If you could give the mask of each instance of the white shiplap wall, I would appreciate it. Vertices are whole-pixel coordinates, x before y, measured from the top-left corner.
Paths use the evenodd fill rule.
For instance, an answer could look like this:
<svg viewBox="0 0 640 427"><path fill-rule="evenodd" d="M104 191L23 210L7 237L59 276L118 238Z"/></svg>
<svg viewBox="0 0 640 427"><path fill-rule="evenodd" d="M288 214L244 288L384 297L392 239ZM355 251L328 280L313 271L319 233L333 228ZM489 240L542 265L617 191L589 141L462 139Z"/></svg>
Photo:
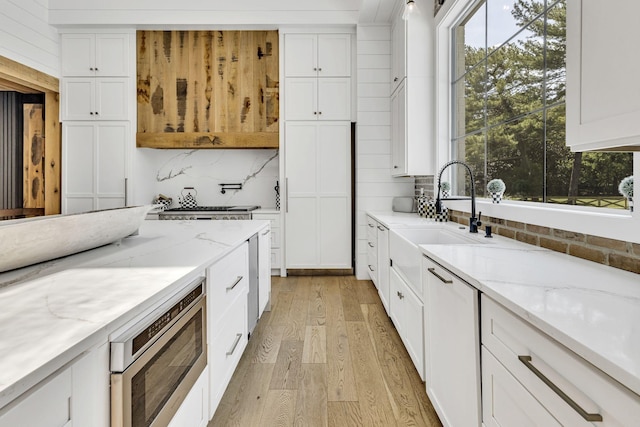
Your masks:
<svg viewBox="0 0 640 427"><path fill-rule="evenodd" d="M356 163L356 276L360 279L368 279L366 256L366 211L391 211L393 196L414 196L414 178L391 178L391 113L390 106L391 56L391 27L387 25L359 25L357 31L357 130Z"/></svg>
<svg viewBox="0 0 640 427"><path fill-rule="evenodd" d="M60 77L59 50L59 39L57 30L48 24L48 0L0 0L0 55L55 77Z"/></svg>

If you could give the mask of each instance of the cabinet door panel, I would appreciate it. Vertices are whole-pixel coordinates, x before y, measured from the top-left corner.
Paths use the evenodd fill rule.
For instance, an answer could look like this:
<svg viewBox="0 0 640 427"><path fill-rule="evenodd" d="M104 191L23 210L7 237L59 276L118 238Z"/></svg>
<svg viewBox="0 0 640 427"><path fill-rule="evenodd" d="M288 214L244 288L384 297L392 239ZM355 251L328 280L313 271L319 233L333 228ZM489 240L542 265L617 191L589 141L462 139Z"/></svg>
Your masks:
<svg viewBox="0 0 640 427"><path fill-rule="evenodd" d="M128 125L120 124L122 125L99 125L97 128L97 138L96 143L97 149L96 184L96 192L98 197L109 196L116 196L124 198L125 189L126 167L126 145L128 130Z"/></svg>
<svg viewBox="0 0 640 427"><path fill-rule="evenodd" d="M63 149L63 189L66 196L91 196L94 191L94 177L93 173L95 157L94 135L95 127L91 124L78 124L65 127Z"/></svg>
<svg viewBox="0 0 640 427"><path fill-rule="evenodd" d="M96 60L95 55L95 34L63 34L61 37L61 74L66 77L75 76L91 76L95 75L94 68Z"/></svg>
<svg viewBox="0 0 640 427"><path fill-rule="evenodd" d="M389 313L389 272L390 268L389 247L389 231L384 227L378 225L377 239L378 243L377 249L378 271L378 291L385 310Z"/></svg>
<svg viewBox="0 0 640 427"><path fill-rule="evenodd" d="M97 76L104 76L115 77L122 76L124 77L129 75L129 62L128 58L129 46L129 34L96 34L96 56L95 63Z"/></svg>
<svg viewBox="0 0 640 427"><path fill-rule="evenodd" d="M406 97L405 84L403 81L392 97L391 101L392 105L392 175L397 176L405 175L407 170L406 147Z"/></svg>
<svg viewBox="0 0 640 427"><path fill-rule="evenodd" d="M345 196L349 195L351 183L351 158L350 127L350 123L336 123L334 124L324 124L318 127L319 136L318 134L317 155L319 164L318 191L321 195Z"/></svg>
<svg viewBox="0 0 640 427"><path fill-rule="evenodd" d="M351 39L349 34L322 34L318 36L318 76L323 77L347 77L351 75Z"/></svg>
<svg viewBox="0 0 640 427"><path fill-rule="evenodd" d="M317 36L313 34L287 34L285 37L285 77L311 77L317 75Z"/></svg>
<svg viewBox="0 0 640 427"><path fill-rule="evenodd" d="M63 79L62 106L63 109L62 120L93 120L95 108L95 80L91 78L74 78L70 79Z"/></svg>
<svg viewBox="0 0 640 427"><path fill-rule="evenodd" d="M350 209L349 197L320 197L319 202L319 214L320 230L318 235L319 239L320 259L320 267L325 268L349 268L352 266L351 257L351 232Z"/></svg>
<svg viewBox="0 0 640 427"><path fill-rule="evenodd" d="M402 280L393 267L390 270L390 286L389 309L389 314L400 336L404 334L403 328L404 324L404 314L402 302L400 295L402 292Z"/></svg>
<svg viewBox="0 0 640 427"><path fill-rule="evenodd" d="M423 303L405 284L403 294L405 325L404 331L405 337L404 341L408 352L422 380L424 380L424 335L423 328L424 324L423 317Z"/></svg>
<svg viewBox="0 0 640 427"><path fill-rule="evenodd" d="M314 78L287 78L285 85L285 116L286 120L317 120L318 116L317 93L318 89L317 82L318 80Z"/></svg>
<svg viewBox="0 0 640 427"><path fill-rule="evenodd" d="M272 266L271 261L271 236L273 235L272 231L267 229L268 230L262 230L259 236L259 252L258 256L259 262L259 295L258 299L259 303L259 316L268 308L268 303L270 299L271 289L271 270Z"/></svg>
<svg viewBox="0 0 640 427"><path fill-rule="evenodd" d="M315 196L309 197L293 197L289 196L289 205L286 222L287 226L286 241L287 254L286 257L287 268L312 268L318 266L318 241L319 233L317 216L318 212L317 199Z"/></svg>
<svg viewBox="0 0 640 427"><path fill-rule="evenodd" d="M318 82L318 120L350 120L351 116L351 99L350 78L321 78L317 80Z"/></svg>
<svg viewBox="0 0 640 427"><path fill-rule="evenodd" d="M286 146L286 173L288 180L288 193L289 197L315 195L318 189L317 178L318 173L317 169L318 165L317 154L317 127L315 123L308 124L302 123L287 123L285 140Z"/></svg>
<svg viewBox="0 0 640 427"><path fill-rule="evenodd" d="M96 98L94 116L95 119L104 120L124 120L128 119L128 102L129 98L127 96L128 90L128 79L118 79L111 78L107 79L96 79L95 89L96 91Z"/></svg>

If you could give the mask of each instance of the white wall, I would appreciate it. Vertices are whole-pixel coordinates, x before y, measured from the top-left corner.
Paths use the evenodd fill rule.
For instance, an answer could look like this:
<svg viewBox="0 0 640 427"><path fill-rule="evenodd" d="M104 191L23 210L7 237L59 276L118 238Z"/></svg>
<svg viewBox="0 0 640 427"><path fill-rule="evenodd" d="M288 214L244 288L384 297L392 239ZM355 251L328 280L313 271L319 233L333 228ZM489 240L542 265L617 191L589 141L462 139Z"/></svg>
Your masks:
<svg viewBox="0 0 640 427"><path fill-rule="evenodd" d="M356 276L360 279L368 279L366 264L366 211L391 211L393 196L414 196L414 178L391 178L391 123L390 100L391 62L391 25L359 25L357 31L357 106L356 187Z"/></svg>
<svg viewBox="0 0 640 427"><path fill-rule="evenodd" d="M48 24L48 0L0 0L0 55L55 77L60 77L59 50L59 37L56 29Z"/></svg>
<svg viewBox="0 0 640 427"><path fill-rule="evenodd" d="M120 26L124 25L176 27L180 26L204 28L208 26L223 26L272 25L341 24L356 24L358 20L360 0L243 0L239 1L223 0L99 0L49 0L51 24L60 26L101 24Z"/></svg>

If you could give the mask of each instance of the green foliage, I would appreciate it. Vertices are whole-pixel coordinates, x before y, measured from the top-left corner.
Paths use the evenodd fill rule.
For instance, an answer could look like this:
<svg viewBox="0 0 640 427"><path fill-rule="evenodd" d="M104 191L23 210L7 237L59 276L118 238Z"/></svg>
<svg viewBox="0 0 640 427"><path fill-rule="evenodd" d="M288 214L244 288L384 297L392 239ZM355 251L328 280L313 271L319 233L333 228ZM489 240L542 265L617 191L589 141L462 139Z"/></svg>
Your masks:
<svg viewBox="0 0 640 427"><path fill-rule="evenodd" d="M468 71L455 84L455 90L464 90L464 97L456 96L458 154L458 158L470 164L476 176L476 187L483 191L490 177L499 176L506 182L513 197L543 201L546 197L577 196L611 196L617 194L617 186L622 178L633 173L632 156L627 153L587 153L577 156L566 147L565 125L566 39L566 0L546 2L550 6L545 12L543 0L516 0L510 13L520 32L500 46L477 47L464 45L464 68ZM570 184L573 169L580 172L578 184L572 189ZM487 7L492 7L495 0L486 0ZM464 30L458 29L457 34L464 34ZM484 13L484 8L480 8L477 13Z"/></svg>

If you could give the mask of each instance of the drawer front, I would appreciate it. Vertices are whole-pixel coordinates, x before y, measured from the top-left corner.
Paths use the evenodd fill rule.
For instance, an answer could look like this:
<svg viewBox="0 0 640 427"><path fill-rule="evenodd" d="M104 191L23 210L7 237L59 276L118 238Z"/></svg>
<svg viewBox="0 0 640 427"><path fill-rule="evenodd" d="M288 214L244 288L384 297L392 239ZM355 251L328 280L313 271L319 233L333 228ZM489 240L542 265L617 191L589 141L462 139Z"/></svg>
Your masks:
<svg viewBox="0 0 640 427"><path fill-rule="evenodd" d="M640 396L636 395L573 352L546 335L483 294L482 299L482 340L484 345L529 392L563 425L580 426L591 426L601 416L600 426L619 426L636 425L640 417Z"/></svg>
<svg viewBox="0 0 640 427"><path fill-rule="evenodd" d="M247 344L247 299L245 295L239 295L232 303L220 323L220 327L216 328L214 336L209 345L209 362L211 393L210 415L212 416L219 403Z"/></svg>
<svg viewBox="0 0 640 427"><path fill-rule="evenodd" d="M367 248L367 270L372 278L372 280L377 281L377 272L378 268L377 257L377 251L371 248Z"/></svg>
<svg viewBox="0 0 640 427"><path fill-rule="evenodd" d="M246 295L249 286L248 267L248 245L244 244L209 268L208 281L208 290L209 296L207 300L209 304L208 310L209 322L215 327L224 313L228 308L233 300L240 294Z"/></svg>
<svg viewBox="0 0 640 427"><path fill-rule="evenodd" d="M487 427L502 427L506 426L533 427L540 426L551 427L562 426L551 415L495 358L483 345L482 349L483 421L483 425Z"/></svg>
<svg viewBox="0 0 640 427"><path fill-rule="evenodd" d="M376 221L369 217L367 217L366 230L367 228L367 240L375 244L377 243L377 225L378 225L377 221Z"/></svg>

